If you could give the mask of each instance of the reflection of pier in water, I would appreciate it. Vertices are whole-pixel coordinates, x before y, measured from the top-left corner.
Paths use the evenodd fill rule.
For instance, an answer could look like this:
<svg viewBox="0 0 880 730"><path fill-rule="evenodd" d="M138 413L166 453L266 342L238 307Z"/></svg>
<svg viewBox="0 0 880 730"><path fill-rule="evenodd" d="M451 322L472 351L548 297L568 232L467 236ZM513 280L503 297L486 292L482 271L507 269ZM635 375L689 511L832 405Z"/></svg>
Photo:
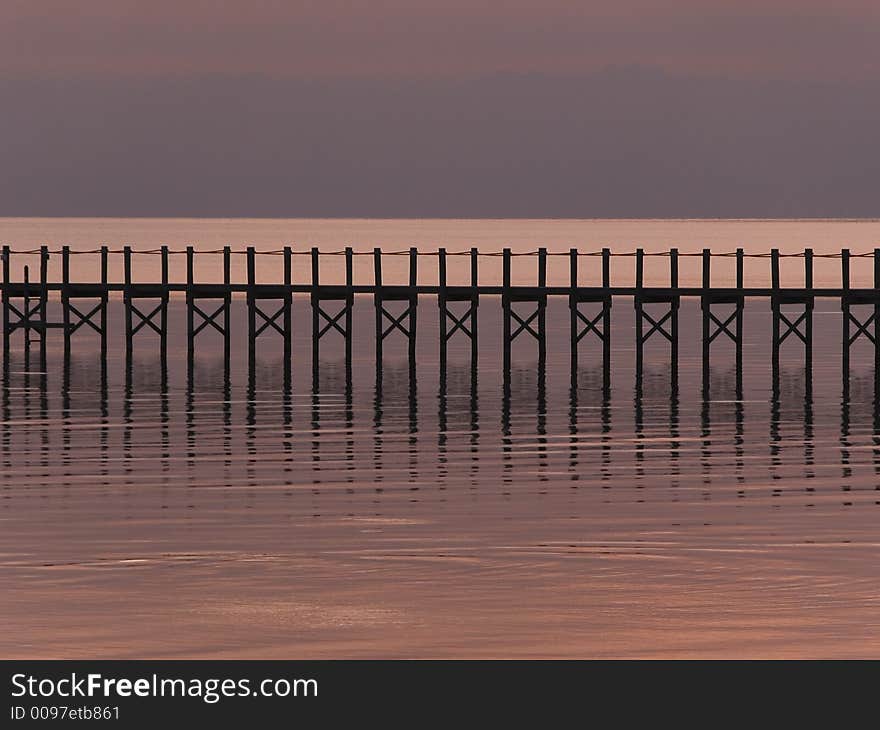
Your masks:
<svg viewBox="0 0 880 730"><path fill-rule="evenodd" d="M343 359L323 362L321 383L295 395L284 381L281 361L257 362L257 376L232 384L221 361L195 365L197 387L168 391L164 386L158 361L132 360L117 401L95 357L71 357L64 365L60 392L50 390L51 373L12 367L3 383L0 443L7 482L23 469L31 478L70 487L82 485L82 422L96 423L97 438L90 446L100 489L136 488L143 480L144 461L157 463L151 479L164 503L178 487L205 485L205 459L217 465L213 478L255 500L264 485L310 495L318 515L325 495L346 493L352 501L371 491L377 510L389 494L407 494L414 504L425 498L425 488L443 503L451 483L480 493L492 482L510 499L526 479L540 496L562 477L572 490L602 488L613 502L628 490L634 503L658 499L657 486L669 500L716 499L733 488L741 500L763 489L772 501L797 491L812 506L819 483L825 495L840 488L844 505L852 502L849 492L867 487L853 476L855 466L880 478L880 418L872 399L872 373L862 371L852 378L852 400L842 402L836 444L836 485L829 487L828 418L824 420L825 437L818 436L813 397L803 369L780 369L780 385L768 405L736 398L736 372L715 372L716 395L683 404L666 368L650 367L631 397L607 391L602 365L579 368L575 387L567 387L567 409L558 382L549 392L547 367L515 368L499 400L483 397L469 362L450 362L433 396L420 395L405 361L388 367L368 401L353 398L350 372ZM433 464L426 481L425 460ZM764 478L753 468L763 463ZM426 396L437 406L425 409Z"/></svg>

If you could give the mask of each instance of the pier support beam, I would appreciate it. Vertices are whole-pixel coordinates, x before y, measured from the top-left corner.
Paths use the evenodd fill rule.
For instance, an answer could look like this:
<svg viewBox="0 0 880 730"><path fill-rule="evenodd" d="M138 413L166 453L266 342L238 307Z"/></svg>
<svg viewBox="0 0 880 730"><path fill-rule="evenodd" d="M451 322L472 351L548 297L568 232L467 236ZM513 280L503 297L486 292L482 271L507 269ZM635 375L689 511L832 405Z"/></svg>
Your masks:
<svg viewBox="0 0 880 730"><path fill-rule="evenodd" d="M153 330L159 338L160 365L163 387L167 380L167 359L169 284L169 270L168 247L163 245L160 249L161 280L158 286L142 285L134 286L132 280L132 249L127 246L123 248L124 280L123 294L125 314L126 363L129 370L133 355L133 344L135 335L143 329ZM145 308L136 304L135 300L146 302Z"/></svg>
<svg viewBox="0 0 880 730"><path fill-rule="evenodd" d="M610 249L602 248L602 280L601 289L578 287L578 253L576 249L570 249L570 278L571 292L569 296L570 318L571 384L572 389L577 389L579 344L584 337L592 332L602 343L603 363L603 392L607 395L610 390L611 326L611 315L612 297L610 291ZM582 303L598 303L602 306L597 314L587 315L579 308Z"/></svg>
<svg viewBox="0 0 880 730"><path fill-rule="evenodd" d="M276 285L256 285L256 253L254 247L248 247L246 251L247 279L248 339L248 365L249 381L254 382L256 369L256 349L258 336L271 329L283 337L283 380L285 387L289 386L291 379L292 291L292 253L289 247L283 248L283 283L280 287ZM281 302L274 311L265 309L259 304L266 301Z"/></svg>
<svg viewBox="0 0 880 730"><path fill-rule="evenodd" d="M852 292L850 281L850 261L851 255L848 249L841 251L841 277L842 285L841 306L843 314L842 329L842 360L843 400L848 403L850 391L850 351L853 344L861 337L867 338L874 347L874 399L876 404L880 398L880 249L873 249L873 290ZM852 306L864 305L872 307L871 313L864 320L853 313ZM851 325L855 325L855 332L851 335Z"/></svg>
<svg viewBox="0 0 880 730"><path fill-rule="evenodd" d="M641 389L643 380L644 346L647 341L654 333L658 333L668 340L670 344L671 374L671 386L673 394L678 390L678 328L680 296L678 292L678 249L671 249L669 253L670 261L670 290L646 290L644 286L644 249L636 249L636 291L634 299L636 314L636 389ZM644 309L647 304L668 304L669 308L662 315L656 318ZM645 333L645 323L650 327Z"/></svg>
<svg viewBox="0 0 880 730"><path fill-rule="evenodd" d="M502 253L502 262L503 268L502 281L503 335L503 373L505 390L509 389L510 384L512 343L520 334L527 333L534 337L538 345L538 373L544 373L546 362L546 311L547 299L546 282L547 252L546 248L539 248L538 255L537 287L512 287L511 282L511 249L505 248ZM534 309L530 309L528 313L517 312L514 305L518 303L526 303L534 305ZM515 321L517 329L512 329Z"/></svg>
<svg viewBox="0 0 880 730"><path fill-rule="evenodd" d="M445 375L447 364L447 343L456 332L460 332L469 338L471 346L471 367L472 375L476 373L478 360L478 320L477 316L479 300L478 285L478 253L476 248L470 249L470 287L448 286L447 275L447 253L445 248L440 248L438 254L438 267L439 287L438 296L440 336L440 361L441 379L445 381ZM450 308L450 302L469 302L469 307L458 314Z"/></svg>
<svg viewBox="0 0 880 730"><path fill-rule="evenodd" d="M214 329L223 337L224 347L224 375L228 382L230 374L230 314L232 294L231 289L231 250L229 246L223 248L223 287L196 284L194 280L194 249L190 245L186 248L187 270L186 298L187 302L188 380L192 384L195 359L195 337L209 326ZM210 315L198 304L203 300L221 301ZM222 324L217 321L222 315ZM197 316L199 321L196 325Z"/></svg>
<svg viewBox="0 0 880 730"><path fill-rule="evenodd" d="M99 285L89 284L73 284L70 279L70 251L68 246L62 246L62 278L61 299L63 318L64 344L64 357L65 367L69 367L71 351L71 341L73 334L83 326L87 326L96 332L100 339L100 349L102 376L106 377L107 336L108 274L108 250L106 246L100 247L100 281ZM89 308L79 309L71 300L98 300Z"/></svg>
<svg viewBox="0 0 880 730"><path fill-rule="evenodd" d="M4 368L8 362L10 351L10 336L16 329L22 329L24 336L25 354L29 361L32 332L37 332L40 344L40 368L45 371L46 357L46 330L51 326L47 320L48 300L48 270L49 252L47 246L41 246L39 253L40 276L37 286L30 281L29 267L24 265L24 280L22 284L14 284L11 280L11 249L4 245L2 254L3 262L3 334ZM18 304L14 303L14 299L21 300Z"/></svg>
<svg viewBox="0 0 880 730"><path fill-rule="evenodd" d="M704 249L702 255L702 293L701 297L702 317L702 382L704 398L710 394L710 347L713 341L723 333L735 344L735 362L736 398L742 399L743 313L744 309L743 282L743 268L744 252L740 247L736 252L736 290L732 292L713 290L711 286L711 250ZM712 310L713 305L733 305L733 310L719 316Z"/></svg>
<svg viewBox="0 0 880 730"><path fill-rule="evenodd" d="M374 251L374 271L375 279L374 300L376 315L376 371L377 381L382 378L383 345L385 338L396 330L403 334L408 343L408 358L411 381L415 371L417 307L418 302L417 279L417 249L413 248L409 249L409 286L385 286L382 280L382 253L377 247ZM405 302L406 306L400 314L396 315L388 311L385 303L394 301Z"/></svg>
<svg viewBox="0 0 880 730"><path fill-rule="evenodd" d="M800 291L787 291L780 288L780 255L778 249L771 249L771 302L773 318L772 353L772 387L774 396L778 396L779 390L780 362L780 348L784 341L793 333L804 345L805 380L806 396L810 396L812 385L812 316L815 296L813 292L813 251L807 248L804 253L804 289ZM782 311L782 306L787 304L803 305L803 310L799 315L792 319Z"/></svg>
<svg viewBox="0 0 880 730"><path fill-rule="evenodd" d="M311 293L312 321L312 363L313 389L318 392L320 377L320 341L329 332L336 331L343 337L345 348L345 369L347 391L351 386L352 362L352 314L354 297L353 292L353 250L348 246L345 250L345 286L336 285L324 286L320 285L319 252L317 248L312 248L311 253L312 284ZM341 309L328 311L322 302L341 303Z"/></svg>

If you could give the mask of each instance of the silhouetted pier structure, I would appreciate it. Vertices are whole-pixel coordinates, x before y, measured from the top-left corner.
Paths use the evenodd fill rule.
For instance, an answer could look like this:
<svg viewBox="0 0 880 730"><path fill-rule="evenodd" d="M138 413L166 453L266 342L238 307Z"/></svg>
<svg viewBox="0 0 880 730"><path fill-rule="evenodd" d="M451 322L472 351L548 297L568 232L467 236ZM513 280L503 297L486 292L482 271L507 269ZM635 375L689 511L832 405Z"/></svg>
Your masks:
<svg viewBox="0 0 880 730"><path fill-rule="evenodd" d="M743 314L746 299L767 299L772 313L771 361L774 383L778 383L781 346L789 339L801 341L809 388L813 345L813 309L817 297L841 301L844 389L849 390L850 347L863 336L875 346L875 390L880 391L880 249L854 255L848 250L820 256L840 260L840 287L814 287L814 253L810 248L795 254L745 254L742 248L728 253L667 251L662 253L595 251L548 252L544 247L532 252L463 250L368 252L277 249L270 251L220 249L216 251L171 250L166 246L147 251L100 248L84 252L69 249L16 251L2 247L3 361L8 364L12 335L22 331L26 352L36 343L44 363L48 332L60 329L67 359L81 331L90 330L97 334L105 367L108 342L108 301L121 294L125 312L125 351L129 363L142 332L155 332L164 376L167 366L170 298L185 295L190 378L200 333L210 328L221 334L227 375L233 334L230 313L234 296L246 299L248 360L252 377L261 336L273 334L282 339L286 385L291 380L294 294L308 294L311 303L312 373L318 383L321 338L334 332L344 340L346 377L351 376L354 299L359 295L372 297L375 310L375 351L377 382L381 382L384 341L394 334L405 338L411 372L415 369L419 298L436 297L439 309L439 362L445 372L448 344L454 336L469 338L472 374L476 376L478 348L478 308L483 297L499 297L502 311L502 354L505 387L509 387L513 343L521 336L535 341L539 371L543 372L547 354L547 306L549 297L567 297L570 311L570 347L572 386L576 386L580 350L591 343L601 349L605 389L610 388L612 323L611 309L614 298L630 298L635 308L635 352L637 389L643 378L645 345L656 335L669 342L672 388L678 388L679 307L682 297L700 298L702 315L703 389L709 392L712 343L722 335L733 342L737 394L742 392ZM745 258L769 259L770 287L747 287L744 281ZM71 256L86 254L97 257L97 279L88 283L71 281ZM391 255L408 257L408 282L390 285L383 277L383 262ZM645 257L660 257L668 261L669 285L645 285ZM196 262L212 254L222 256L222 282L200 283ZM701 286L680 286L679 263L682 256L702 259ZM611 259L619 257L634 258L634 285L614 285L611 275ZM344 283L326 284L320 278L321 261L329 256L344 256ZM158 256L160 274L154 282L135 282L135 257ZM803 260L803 286L784 286L780 273L780 258ZM712 260L734 257L735 277L728 287L712 283ZM873 287L851 287L853 260L873 259ZM548 284L548 257L567 256L570 274L568 284ZM512 259L524 257L535 266L534 284L513 284ZM481 283L480 258L501 257L501 283ZM281 261L274 282L257 280L257 258L270 255ZM373 281L355 282L353 261L355 256L372 256ZM470 275L463 281L451 281L447 268L451 257L466 257ZM185 281L171 280L170 256L185 255ZM309 258L311 274L309 282L294 282L295 261ZM246 281L233 281L232 256L246 256ZM419 263L428 259L436 272L436 284L419 281ZM61 280L49 276L49 258L61 254ZM109 277L110 263L121 255L123 275L118 281ZM60 301L61 319L51 320L49 301ZM597 285L585 286L580 280L585 271L600 281ZM39 278L31 277L30 264L38 257ZM867 317L858 307L870 307Z"/></svg>

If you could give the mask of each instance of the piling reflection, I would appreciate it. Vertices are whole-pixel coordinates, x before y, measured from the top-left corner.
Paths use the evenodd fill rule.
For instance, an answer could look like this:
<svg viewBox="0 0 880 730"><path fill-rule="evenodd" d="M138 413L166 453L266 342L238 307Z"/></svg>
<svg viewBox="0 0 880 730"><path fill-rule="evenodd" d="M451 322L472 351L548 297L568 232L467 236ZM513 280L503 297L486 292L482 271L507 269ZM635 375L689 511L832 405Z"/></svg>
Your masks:
<svg viewBox="0 0 880 730"><path fill-rule="evenodd" d="M670 478L673 489L678 486L680 448L678 383L676 369L670 365L665 368L656 368L645 371L635 385L633 400L634 422L633 430L636 486L644 489L643 479L648 473L647 469L651 469L651 475L661 469L656 459L664 453L659 445L662 440L667 440L668 446L666 450L667 460L665 472ZM651 464L647 463L648 456L652 457ZM663 416L666 412L665 425Z"/></svg>
<svg viewBox="0 0 880 730"><path fill-rule="evenodd" d="M778 482L789 478L792 466L796 464L801 467L798 477L808 479L815 478L814 408L811 372L805 367L787 370L782 370L775 381L770 404L770 422L769 426L771 467L770 477ZM776 487L773 494L779 496L781 488ZM796 426L800 429L796 436L792 431ZM791 450L796 446L800 447L796 454Z"/></svg>
<svg viewBox="0 0 880 730"><path fill-rule="evenodd" d="M575 381L570 389L569 406L569 448L568 471L573 488L577 488L579 483L584 476L581 460L584 459L586 469L590 469L590 450L596 448L595 436L589 428L598 414L600 425L598 443L600 457L599 470L599 480L606 483L611 477L611 450L612 446L611 427L611 395L607 368L598 367L593 369L581 368L577 371ZM586 421L586 427L581 434L581 421ZM580 454L586 443L586 458Z"/></svg>
<svg viewBox="0 0 880 730"><path fill-rule="evenodd" d="M437 478L439 487L445 491L449 481L462 473L458 471L453 474L450 468L452 462L458 463L463 456L468 463L467 481L472 489L477 487L479 477L480 443L479 389L475 370L472 365L457 364L441 368L440 386L438 390L437 439Z"/></svg>

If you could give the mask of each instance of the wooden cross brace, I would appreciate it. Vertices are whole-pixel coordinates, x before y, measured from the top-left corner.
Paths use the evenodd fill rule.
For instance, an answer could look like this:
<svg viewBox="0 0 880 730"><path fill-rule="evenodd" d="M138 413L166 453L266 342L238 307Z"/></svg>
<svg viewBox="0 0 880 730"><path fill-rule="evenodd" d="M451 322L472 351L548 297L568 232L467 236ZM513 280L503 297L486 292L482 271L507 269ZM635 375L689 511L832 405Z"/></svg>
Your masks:
<svg viewBox="0 0 880 730"><path fill-rule="evenodd" d="M216 318L225 311L227 305L221 304L213 314L209 315L204 312L199 306L192 302L191 306L194 312L200 315L203 321L195 328L192 334L193 337L197 335L208 326L212 326L215 330L221 334L225 334L223 327L216 322Z"/></svg>
<svg viewBox="0 0 880 730"><path fill-rule="evenodd" d="M726 319L722 320L709 309L707 313L711 321L716 325L716 329L710 334L708 342L711 343L720 335L724 332L735 344L737 341L736 334L730 330L730 325L736 320L739 310L735 309Z"/></svg>
<svg viewBox="0 0 880 730"><path fill-rule="evenodd" d="M146 326L150 327L152 330L161 336L161 328L154 322L154 318L162 309L163 303L158 304L152 311L147 314L143 312L136 306L132 303L129 304L130 309L140 320L137 325L132 328L132 336L142 329Z"/></svg>
<svg viewBox="0 0 880 730"><path fill-rule="evenodd" d="M103 302L98 302L88 313L84 313L68 301L67 304L69 311L76 315L77 321L68 328L71 334L75 332L84 325L89 325L97 334L102 334L101 327L94 323L93 317L102 310Z"/></svg>
<svg viewBox="0 0 880 730"><path fill-rule="evenodd" d="M876 344L874 336L867 328L875 322L876 312L872 312L868 318L863 322L862 322L850 312L847 312L849 319L856 327L856 331L849 339L848 345L852 345L859 336L863 335L868 338L872 344Z"/></svg>
<svg viewBox="0 0 880 730"><path fill-rule="evenodd" d="M387 311L384 305L381 305L381 312L384 318L386 318L392 323L383 331L381 336L383 340L394 330L396 329L403 333L407 338L411 338L411 333L402 323L404 319L410 315L412 309L412 305L407 306L400 314L399 316L395 316Z"/></svg>
<svg viewBox="0 0 880 730"><path fill-rule="evenodd" d="M604 341L606 334L598 328L598 324L604 316L604 310L600 310L598 314L591 319L582 313L578 307L573 307L578 320L584 324L583 329L580 329L576 336L576 343L579 343L588 333L593 332L600 340Z"/></svg>
<svg viewBox="0 0 880 730"><path fill-rule="evenodd" d="M508 307L508 311L510 315L518 324L518 328L514 331L510 337L511 342L520 334L525 331L529 332L536 340L541 340L540 335L532 328L531 324L538 316L542 308L539 305L526 319L519 315L512 307Z"/></svg>
<svg viewBox="0 0 880 730"><path fill-rule="evenodd" d="M285 334L282 326L278 324L277 320L284 314L287 305L282 305L275 313L270 316L263 311L260 307L255 304L253 306L255 313L259 315L263 321L261 325L254 331L254 337L257 337L270 327L283 336Z"/></svg>
<svg viewBox="0 0 880 730"><path fill-rule="evenodd" d="M779 337L778 342L780 346L790 334L794 333L804 344L808 344L806 335L800 329L801 323L805 321L809 310L804 310L797 319L793 321L788 318L783 312L779 311L778 314L780 321L784 324L786 328L783 334Z"/></svg>
<svg viewBox="0 0 880 730"><path fill-rule="evenodd" d="M335 316L331 316L319 305L315 305L318 313L323 319L325 323L321 328L317 335L319 339L325 335L329 331L333 329L340 333L344 339L347 335L346 330L339 322L349 309L349 305L346 304Z"/></svg>
<svg viewBox="0 0 880 730"><path fill-rule="evenodd" d="M23 305L24 312L15 306L11 301L7 301L8 309L18 317L18 321L10 323L7 331L11 333L16 329L27 327L30 323L32 317L41 311L42 303L38 298L32 306L28 299Z"/></svg>
<svg viewBox="0 0 880 730"><path fill-rule="evenodd" d="M464 312L458 316L447 307L444 307L445 316L453 322L453 327L446 333L445 338L448 341L456 331L461 330L467 337L472 338L473 336L469 327L465 324L465 320L469 319L472 315L473 311L473 304Z"/></svg>
<svg viewBox="0 0 880 730"><path fill-rule="evenodd" d="M673 316L674 309L670 308L659 320L655 320L646 310L640 308L640 316L647 320L651 327L642 337L642 343L646 342L655 331L661 334L672 344L673 338L670 332L665 329L663 325Z"/></svg>

